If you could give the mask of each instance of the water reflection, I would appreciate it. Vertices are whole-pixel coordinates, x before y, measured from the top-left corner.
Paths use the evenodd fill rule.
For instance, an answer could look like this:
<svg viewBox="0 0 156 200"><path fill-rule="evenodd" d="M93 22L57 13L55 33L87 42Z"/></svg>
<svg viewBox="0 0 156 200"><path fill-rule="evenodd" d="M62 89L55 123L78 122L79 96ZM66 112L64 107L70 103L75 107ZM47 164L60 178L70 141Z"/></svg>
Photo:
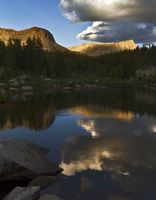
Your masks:
<svg viewBox="0 0 156 200"><path fill-rule="evenodd" d="M127 174L136 175L141 177L141 173L144 169L145 171L152 170L154 171L156 168L156 154L155 141L151 138L141 138L129 137L125 138L121 137L109 137L107 136L94 139L90 137L82 137L76 136L72 138L65 144L62 155L62 161L61 165L64 169L64 174L69 176L73 175L77 172L83 171L88 169L99 170L99 171L106 170L113 171L120 174ZM140 174L135 174L135 173L141 169Z"/></svg>
<svg viewBox="0 0 156 200"><path fill-rule="evenodd" d="M55 111L56 111L52 104L48 103L50 102L45 102L43 99L37 100L37 98L31 97L33 98L26 100L28 101L23 101L22 99L12 100L2 106L0 106L0 128L1 130L12 129L19 127L28 128L35 130L40 130L44 129L48 127L54 122L55 118Z"/></svg>
<svg viewBox="0 0 156 200"><path fill-rule="evenodd" d="M146 199L154 200L156 196L156 155L156 149L155 147L156 143L153 138L137 137L130 136L126 137L115 137L103 136L98 138L94 138L85 136L73 136L68 139L62 151L62 160L61 165L64 169L63 174L70 177L63 180L55 186L49 187L46 192L51 191L56 194L61 196L65 199L88 199L92 200L96 198L100 200L105 199L135 199L139 200ZM72 197L66 194L65 191L69 192L71 185L74 193Z"/></svg>
<svg viewBox="0 0 156 200"><path fill-rule="evenodd" d="M156 133L156 125L153 125L152 128L151 128L153 133Z"/></svg>
<svg viewBox="0 0 156 200"><path fill-rule="evenodd" d="M93 138L100 137L100 132L97 131L99 130L96 130L95 120L81 120L79 121L78 122L79 127L80 126L85 130L91 134Z"/></svg>
<svg viewBox="0 0 156 200"><path fill-rule="evenodd" d="M156 131L156 94L142 91L73 91L70 93L56 92L49 94L33 96L26 99L19 98L17 99L11 99L5 104L0 106L0 137L17 137L28 138L50 149L49 158L56 162L60 162L60 166L64 169L64 178L54 186L47 188L46 192L55 194L61 197L65 200L92 200L96 199L101 200L123 199L152 200L156 199ZM19 127L23 129L16 130Z"/></svg>
<svg viewBox="0 0 156 200"><path fill-rule="evenodd" d="M103 107L92 105L88 106L86 106L76 107L72 108L71 111L80 115L82 115L88 117L92 117L96 118L100 117L104 117L110 119L108 118L118 119L122 121L125 121L130 122L134 119L135 115L135 113L130 111L125 111L125 112L121 110L110 109Z"/></svg>
<svg viewBox="0 0 156 200"><path fill-rule="evenodd" d="M11 100L7 103L0 106L0 128L1 130L17 128L18 127L23 127L41 131L51 126L55 119L58 111L65 109L71 114L76 114L88 118L101 118L118 120L123 122L127 122L131 123L137 118L144 116L148 118L152 117L155 118L156 114L156 108L155 104L156 100L156 95L153 93L149 93L142 91L102 91L74 91L71 93L67 93L55 92L51 94L34 96L30 97L26 99L19 98ZM94 121L90 122L91 126L94 126Z"/></svg>
<svg viewBox="0 0 156 200"><path fill-rule="evenodd" d="M155 129L156 119L152 117L149 118L146 116L139 117L138 119L137 115L131 123L121 121L117 119L108 119L104 117L96 118L91 117L93 118L82 119L77 122L79 126L80 126L90 134L94 137L98 137L104 135L112 136L113 135L119 136L124 135L122 136L132 135L136 136L147 135L149 138L155 131Z"/></svg>

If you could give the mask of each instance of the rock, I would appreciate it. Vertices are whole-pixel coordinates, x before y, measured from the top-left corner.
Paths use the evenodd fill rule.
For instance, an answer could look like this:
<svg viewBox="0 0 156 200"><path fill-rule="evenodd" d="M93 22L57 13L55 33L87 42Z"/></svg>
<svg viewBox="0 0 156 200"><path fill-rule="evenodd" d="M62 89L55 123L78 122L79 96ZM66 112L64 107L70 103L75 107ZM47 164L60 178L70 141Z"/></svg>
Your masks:
<svg viewBox="0 0 156 200"><path fill-rule="evenodd" d="M17 92L18 90L18 88L14 88L12 87L8 89L12 92Z"/></svg>
<svg viewBox="0 0 156 200"><path fill-rule="evenodd" d="M47 194L38 199L41 200L62 200L62 199L54 195L49 195Z"/></svg>
<svg viewBox="0 0 156 200"><path fill-rule="evenodd" d="M8 180L25 180L29 179L31 180L41 175L45 175L52 176L57 174L62 171L61 170L57 165L48 160L47 160L46 156L48 152L48 149L39 146L27 140L15 139L3 139L1 140L0 141L0 182Z"/></svg>
<svg viewBox="0 0 156 200"><path fill-rule="evenodd" d="M19 82L17 81L10 84L13 86L19 86Z"/></svg>
<svg viewBox="0 0 156 200"><path fill-rule="evenodd" d="M81 85L77 84L74 86L77 88L81 88Z"/></svg>
<svg viewBox="0 0 156 200"><path fill-rule="evenodd" d="M4 89L0 89L0 93L2 94L6 94L6 91Z"/></svg>
<svg viewBox="0 0 156 200"><path fill-rule="evenodd" d="M21 84L23 85L27 83L25 81L21 79L20 81L20 85Z"/></svg>
<svg viewBox="0 0 156 200"><path fill-rule="evenodd" d="M30 186L40 186L41 188L42 189L43 189L48 186L56 182L59 178L59 176L40 176L30 182L29 185Z"/></svg>
<svg viewBox="0 0 156 200"><path fill-rule="evenodd" d="M24 84L29 83L29 85L31 81L32 83L32 80L30 76L28 75L22 75L17 78L21 81L19 82L24 85Z"/></svg>
<svg viewBox="0 0 156 200"><path fill-rule="evenodd" d="M21 87L21 90L28 91L29 91L33 90L33 87L31 86L25 86Z"/></svg>
<svg viewBox="0 0 156 200"><path fill-rule="evenodd" d="M70 87L63 87L62 90L70 90L72 88Z"/></svg>
<svg viewBox="0 0 156 200"><path fill-rule="evenodd" d="M145 78L144 77L148 78L151 77L156 77L156 66L152 66L148 67L144 69L140 69L136 71L136 75L139 79L139 77Z"/></svg>
<svg viewBox="0 0 156 200"><path fill-rule="evenodd" d="M38 186L34 186L32 187L30 186L25 188L23 187L17 187L12 191L5 197L1 200L37 200L39 197L40 187Z"/></svg>
<svg viewBox="0 0 156 200"><path fill-rule="evenodd" d="M9 80L9 83L13 86L18 86L19 84L19 83L16 79L13 79Z"/></svg>
<svg viewBox="0 0 156 200"><path fill-rule="evenodd" d="M22 96L25 100L25 97L30 96L32 96L34 94L33 91L26 91L22 93Z"/></svg>
<svg viewBox="0 0 156 200"><path fill-rule="evenodd" d="M26 75L23 75L19 76L20 81L21 80L24 80L28 78L28 76Z"/></svg>
<svg viewBox="0 0 156 200"><path fill-rule="evenodd" d="M0 83L0 87L2 87L6 85L5 83Z"/></svg>
<svg viewBox="0 0 156 200"><path fill-rule="evenodd" d="M9 81L10 83L18 81L15 79L10 79Z"/></svg>
<svg viewBox="0 0 156 200"><path fill-rule="evenodd" d="M46 78L44 79L43 80L48 82L52 80L48 78Z"/></svg>

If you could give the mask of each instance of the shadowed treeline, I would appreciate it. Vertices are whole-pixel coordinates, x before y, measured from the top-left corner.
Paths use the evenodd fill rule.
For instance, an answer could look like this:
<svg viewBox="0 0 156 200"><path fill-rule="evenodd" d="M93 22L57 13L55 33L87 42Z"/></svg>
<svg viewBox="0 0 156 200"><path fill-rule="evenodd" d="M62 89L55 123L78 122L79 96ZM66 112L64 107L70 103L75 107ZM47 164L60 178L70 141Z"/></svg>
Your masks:
<svg viewBox="0 0 156 200"><path fill-rule="evenodd" d="M40 75L54 79L61 79L59 78L68 79L86 79L87 76L91 80L95 81L97 79L121 80L122 79L133 79L136 77L136 73L138 69L148 70L152 66L155 70L156 62L156 47L154 46L148 48L144 47L142 48L138 48L132 51L130 50L95 57L91 57L77 53L70 52L62 52L58 51L52 52L43 50L42 42L40 38L28 38L25 44L21 44L21 41L17 39L9 39L7 47L4 42L0 41L0 78L4 79L16 76L23 73L35 75Z"/></svg>

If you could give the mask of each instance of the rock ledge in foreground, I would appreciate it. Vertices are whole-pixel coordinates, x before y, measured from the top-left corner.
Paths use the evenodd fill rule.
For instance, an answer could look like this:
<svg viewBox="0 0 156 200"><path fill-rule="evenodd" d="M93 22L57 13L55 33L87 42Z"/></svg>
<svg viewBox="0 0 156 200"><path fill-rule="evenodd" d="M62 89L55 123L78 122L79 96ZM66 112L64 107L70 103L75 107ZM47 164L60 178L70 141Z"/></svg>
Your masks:
<svg viewBox="0 0 156 200"><path fill-rule="evenodd" d="M39 146L27 140L15 139L3 139L1 140L0 141L0 182L8 180L16 180L33 179L41 175L50 176L52 176L57 174L62 171L61 170L57 165L48 160L47 160L46 156L47 156L49 150L45 148Z"/></svg>
<svg viewBox="0 0 156 200"><path fill-rule="evenodd" d="M38 186L34 186L36 187L28 187L24 188L22 187L17 187L12 191L4 198L1 200L37 200L39 197L40 187Z"/></svg>

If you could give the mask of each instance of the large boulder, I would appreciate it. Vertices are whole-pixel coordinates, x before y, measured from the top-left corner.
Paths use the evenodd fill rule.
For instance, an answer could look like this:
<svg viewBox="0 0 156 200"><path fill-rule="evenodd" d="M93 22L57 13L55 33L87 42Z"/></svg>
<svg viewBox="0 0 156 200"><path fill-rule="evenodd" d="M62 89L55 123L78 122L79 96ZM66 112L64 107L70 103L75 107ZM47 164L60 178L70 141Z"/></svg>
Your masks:
<svg viewBox="0 0 156 200"><path fill-rule="evenodd" d="M38 186L34 186L32 187L27 187L25 188L21 187L17 187L12 191L4 198L1 200L37 200L39 197L40 191L40 187Z"/></svg>
<svg viewBox="0 0 156 200"><path fill-rule="evenodd" d="M27 140L15 139L3 139L1 140L0 141L0 182L10 180L19 180L30 179L30 180L42 175L52 176L57 174L62 171L61 170L57 165L48 160L47 160L46 156L47 156L49 150L45 148L39 146Z"/></svg>

